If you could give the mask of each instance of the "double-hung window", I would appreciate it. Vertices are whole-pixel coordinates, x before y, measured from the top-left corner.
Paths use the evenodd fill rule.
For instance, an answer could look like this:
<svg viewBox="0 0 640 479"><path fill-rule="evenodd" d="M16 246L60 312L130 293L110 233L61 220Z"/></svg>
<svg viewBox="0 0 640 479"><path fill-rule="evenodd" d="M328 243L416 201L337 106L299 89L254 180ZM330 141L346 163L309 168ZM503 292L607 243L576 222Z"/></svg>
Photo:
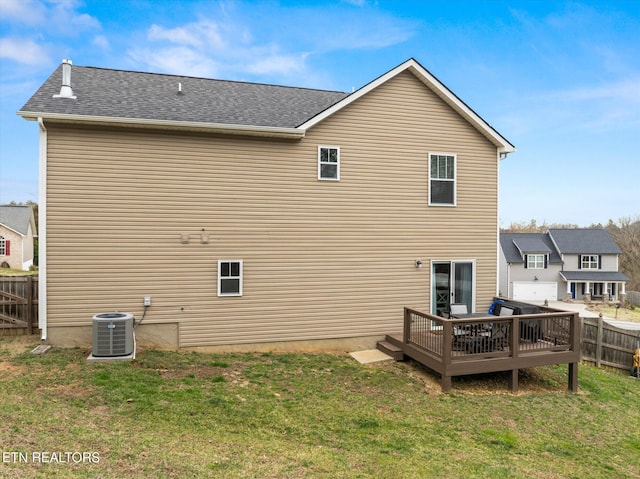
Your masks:
<svg viewBox="0 0 640 479"><path fill-rule="evenodd" d="M546 254L526 254L526 268L531 269L545 269L546 265L545 264Z"/></svg>
<svg viewBox="0 0 640 479"><path fill-rule="evenodd" d="M580 264L580 269L599 269L599 255L581 255Z"/></svg>
<svg viewBox="0 0 640 479"><path fill-rule="evenodd" d="M242 277L243 271L243 265L242 260L218 260L218 296L242 296L242 285L243 281Z"/></svg>
<svg viewBox="0 0 640 479"><path fill-rule="evenodd" d="M335 146L318 146L318 180L331 180L338 181L340 178L340 148Z"/></svg>
<svg viewBox="0 0 640 479"><path fill-rule="evenodd" d="M438 205L455 206L456 202L456 155L444 153L429 153L429 205Z"/></svg>

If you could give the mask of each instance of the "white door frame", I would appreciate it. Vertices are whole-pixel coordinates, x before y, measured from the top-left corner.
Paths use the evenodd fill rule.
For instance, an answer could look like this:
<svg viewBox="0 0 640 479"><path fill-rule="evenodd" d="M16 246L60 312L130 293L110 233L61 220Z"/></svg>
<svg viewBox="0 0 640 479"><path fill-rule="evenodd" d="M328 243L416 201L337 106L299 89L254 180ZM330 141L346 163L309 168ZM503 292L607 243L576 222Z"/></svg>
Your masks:
<svg viewBox="0 0 640 479"><path fill-rule="evenodd" d="M433 267L437 264L450 264L449 283L449 292L448 305L454 300L456 278L455 275L455 264L471 264L472 272L471 283L471 302L469 312L475 312L476 304L476 259L438 259L430 261L430 281L431 289L429 310L431 314L434 314L436 291L435 292L436 280Z"/></svg>

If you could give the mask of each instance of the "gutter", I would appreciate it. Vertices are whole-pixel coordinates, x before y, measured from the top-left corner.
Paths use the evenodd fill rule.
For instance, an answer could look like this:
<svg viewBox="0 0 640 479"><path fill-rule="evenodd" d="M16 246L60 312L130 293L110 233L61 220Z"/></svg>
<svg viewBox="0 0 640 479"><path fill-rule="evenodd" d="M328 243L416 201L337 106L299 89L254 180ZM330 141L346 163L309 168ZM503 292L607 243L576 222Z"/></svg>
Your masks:
<svg viewBox="0 0 640 479"><path fill-rule="evenodd" d="M231 124L196 122L135 118L113 117L57 113L18 111L17 114L27 120L37 120L39 124L43 120L52 120L57 122L78 123L111 126L123 126L153 129L216 133L291 139L300 139L305 136L306 130L302 128L290 128Z"/></svg>
<svg viewBox="0 0 640 479"><path fill-rule="evenodd" d="M40 128L39 137L39 203L38 207L39 227L39 256L38 275L39 279L38 318L38 325L42 332L41 341L47 341L47 257L46 252L47 230L46 216L47 204L47 178L46 174L47 166L47 130L42 117L38 117L37 121Z"/></svg>

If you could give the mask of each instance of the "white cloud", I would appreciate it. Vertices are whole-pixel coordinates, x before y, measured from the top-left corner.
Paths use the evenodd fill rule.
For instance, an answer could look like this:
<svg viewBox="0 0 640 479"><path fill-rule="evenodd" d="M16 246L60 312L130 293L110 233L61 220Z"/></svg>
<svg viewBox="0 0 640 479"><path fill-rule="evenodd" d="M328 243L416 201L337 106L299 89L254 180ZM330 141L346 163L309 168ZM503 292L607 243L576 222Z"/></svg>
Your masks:
<svg viewBox="0 0 640 479"><path fill-rule="evenodd" d="M587 86L556 92L548 95L547 101L549 105L555 105L554 111L559 112L561 118L568 119L574 129L593 130L613 130L640 129L640 77L611 82L596 86Z"/></svg>
<svg viewBox="0 0 640 479"><path fill-rule="evenodd" d="M2 38L0 41L0 57L9 59L22 64L31 65L40 65L48 63L49 59L48 53L44 47L29 39L11 38Z"/></svg>
<svg viewBox="0 0 640 479"><path fill-rule="evenodd" d="M105 51L107 51L111 49L111 47L109 41L106 36L102 35L98 35L93 38L92 43L94 45Z"/></svg>
<svg viewBox="0 0 640 479"><path fill-rule="evenodd" d="M200 11L196 21L170 25L154 23L145 31L148 43L129 48L129 58L150 68L166 72L200 76L223 76L227 78L273 82L294 82L299 85L318 86L319 78L325 73L309 71L309 58L335 51L386 47L407 40L414 32L415 24L395 17L364 4L359 16L354 16L352 8L343 4L323 7L275 7L271 4L222 3L204 12ZM330 27L339 24L339 29Z"/></svg>
<svg viewBox="0 0 640 479"><path fill-rule="evenodd" d="M47 8L41 1L33 0L2 0L2 4L0 10L0 18L16 21L16 22L28 25L38 25L43 23L46 19Z"/></svg>
<svg viewBox="0 0 640 479"><path fill-rule="evenodd" d="M154 71L159 71L174 74L199 77L214 77L218 76L219 70L219 66L217 62L211 58L193 49L183 46L172 46L160 49L152 49L148 48L132 50L128 52L130 57L138 64L146 64Z"/></svg>
<svg viewBox="0 0 640 479"><path fill-rule="evenodd" d="M247 71L254 74L263 75L289 75L302 72L305 67L306 54L292 54L288 55L278 54L271 55L259 58L247 65Z"/></svg>
<svg viewBox="0 0 640 479"><path fill-rule="evenodd" d="M593 87L582 87L558 93L557 96L572 101L581 101L604 100L621 102L628 105L635 103L640 105L640 78L635 79L625 79L615 82Z"/></svg>
<svg viewBox="0 0 640 479"><path fill-rule="evenodd" d="M77 11L83 4L76 0L2 0L2 6L0 10L2 18L24 25L41 28L46 31L52 31L69 36L73 36L83 30L100 29L101 25L97 18Z"/></svg>
<svg viewBox="0 0 640 479"><path fill-rule="evenodd" d="M202 42L194 32L189 31L188 26L171 29L164 29L166 28L153 24L148 31L148 40L155 41L166 40L172 43L176 43L182 45L188 45L194 47L202 47Z"/></svg>

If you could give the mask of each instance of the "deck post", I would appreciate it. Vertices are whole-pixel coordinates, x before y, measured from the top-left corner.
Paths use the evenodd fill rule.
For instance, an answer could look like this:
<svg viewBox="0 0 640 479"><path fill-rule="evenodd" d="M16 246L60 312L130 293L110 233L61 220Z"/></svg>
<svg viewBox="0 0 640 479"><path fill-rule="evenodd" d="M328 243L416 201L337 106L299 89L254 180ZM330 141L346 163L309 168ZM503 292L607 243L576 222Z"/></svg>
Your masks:
<svg viewBox="0 0 640 479"><path fill-rule="evenodd" d="M578 392L578 363L577 362L573 363L568 363L568 389L572 392Z"/></svg>
<svg viewBox="0 0 640 479"><path fill-rule="evenodd" d="M441 387L442 391L446 393L450 392L452 385L452 377L450 376L445 375L444 371L441 376Z"/></svg>
<svg viewBox="0 0 640 479"><path fill-rule="evenodd" d="M403 336L403 343L406 344L410 341L409 340L411 332L411 314L410 310L406 307L404 309L404 313Z"/></svg>
<svg viewBox="0 0 640 479"><path fill-rule="evenodd" d="M581 319L578 312L573 314L573 319L570 323L571 346L573 351L578 353L578 361L580 359L582 347L581 342ZM578 392L578 362L574 362L568 364L568 389L573 392ZM599 316L598 327L602 327L602 315ZM598 330L598 341L601 341L601 336L602 332ZM599 362L601 352L600 350L597 357Z"/></svg>
<svg viewBox="0 0 640 479"><path fill-rule="evenodd" d="M513 392L517 392L518 390L518 379L519 369L514 369L510 371L509 382L509 389Z"/></svg>
<svg viewBox="0 0 640 479"><path fill-rule="evenodd" d="M448 392L451 390L452 382L452 377L448 373L452 360L452 339L453 327L450 320L445 320L443 323L442 346L442 388L443 392Z"/></svg>
<svg viewBox="0 0 640 479"><path fill-rule="evenodd" d="M510 345L510 354L512 358L516 359L519 355L519 351L520 345L519 346L520 330L520 326L519 319L515 316L511 316Z"/></svg>

